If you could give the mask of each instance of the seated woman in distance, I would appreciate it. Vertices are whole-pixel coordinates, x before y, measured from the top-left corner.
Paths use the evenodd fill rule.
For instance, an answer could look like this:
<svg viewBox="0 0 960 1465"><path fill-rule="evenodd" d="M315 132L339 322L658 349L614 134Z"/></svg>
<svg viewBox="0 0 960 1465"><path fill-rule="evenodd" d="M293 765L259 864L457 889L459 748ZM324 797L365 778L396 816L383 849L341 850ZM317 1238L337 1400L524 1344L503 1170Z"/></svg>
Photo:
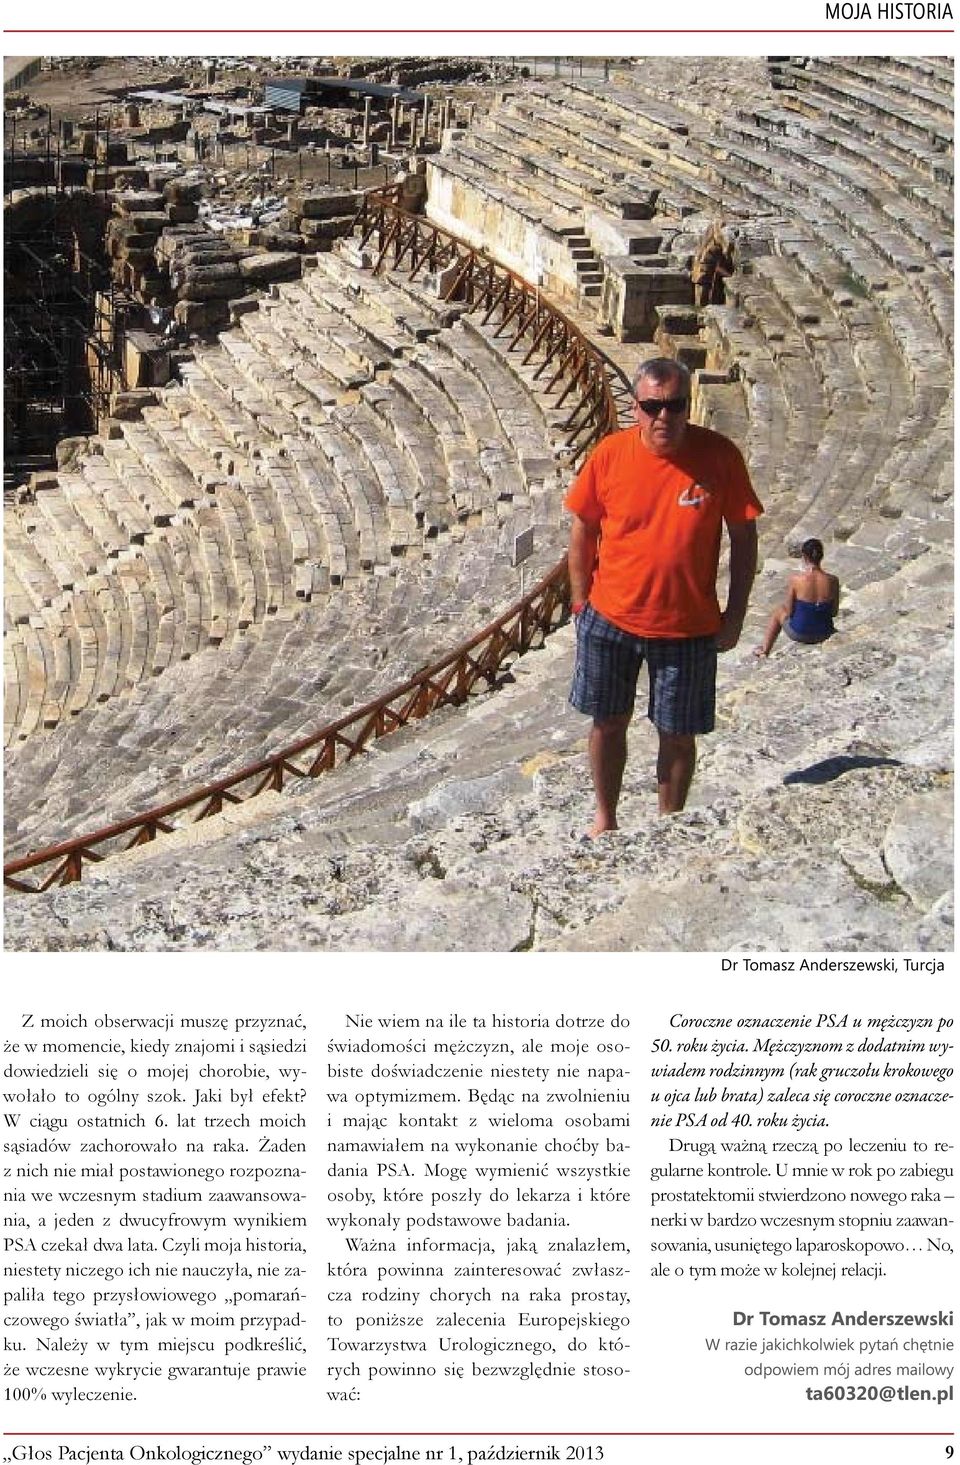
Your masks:
<svg viewBox="0 0 960 1465"><path fill-rule="evenodd" d="M805 644L818 644L834 634L834 619L839 607L840 590L838 578L822 570L823 546L820 540L811 537L801 546L802 566L799 572L791 575L784 604L775 610L768 623L762 643L755 651L756 657L767 658L781 630L793 641Z"/></svg>

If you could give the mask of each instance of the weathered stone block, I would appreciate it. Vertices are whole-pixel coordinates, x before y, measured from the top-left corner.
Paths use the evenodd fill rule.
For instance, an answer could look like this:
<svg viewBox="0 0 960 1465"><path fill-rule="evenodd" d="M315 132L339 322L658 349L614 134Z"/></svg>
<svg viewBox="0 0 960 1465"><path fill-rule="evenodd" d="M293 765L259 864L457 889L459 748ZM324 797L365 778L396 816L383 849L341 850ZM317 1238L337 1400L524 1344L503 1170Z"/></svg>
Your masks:
<svg viewBox="0 0 960 1465"><path fill-rule="evenodd" d="M299 233L277 228L251 229L249 239L251 245L267 248L276 251L302 251L304 244L304 239Z"/></svg>
<svg viewBox="0 0 960 1465"><path fill-rule="evenodd" d="M226 297L243 293L244 286L237 262L232 261L202 266L192 266L179 276L176 286L180 299L195 301Z"/></svg>
<svg viewBox="0 0 960 1465"><path fill-rule="evenodd" d="M184 119L147 129L143 136L144 141L155 144L185 141L191 126L189 118Z"/></svg>
<svg viewBox="0 0 960 1465"><path fill-rule="evenodd" d="M56 473L49 472L35 472L30 475L29 484L31 490L35 493L46 489L55 490L59 485L59 479ZM77 442L76 438L68 441Z"/></svg>
<svg viewBox="0 0 960 1465"><path fill-rule="evenodd" d="M239 261L240 274L248 284L262 285L275 281L283 281L299 278L301 271L301 259L299 253L289 252L274 252L263 254L252 255Z"/></svg>
<svg viewBox="0 0 960 1465"><path fill-rule="evenodd" d="M139 330L129 330L124 338L124 356L125 378L130 387L148 387L164 385L170 377L169 354L164 348L158 333Z"/></svg>
<svg viewBox="0 0 960 1465"><path fill-rule="evenodd" d="M232 246L222 239L211 237L209 241L195 241L176 251L172 263L173 267L184 271L199 267L212 267L219 264L229 264L235 262L235 252Z"/></svg>
<svg viewBox="0 0 960 1465"><path fill-rule="evenodd" d="M154 245L158 236L168 225L169 221L165 212L151 212L134 215L129 221L134 226L139 235L149 237Z"/></svg>
<svg viewBox="0 0 960 1465"><path fill-rule="evenodd" d="M247 295L236 299L232 299L229 303L229 313L231 323L235 323L242 315L258 311L261 303L261 298L258 294Z"/></svg>
<svg viewBox="0 0 960 1465"><path fill-rule="evenodd" d="M192 241L214 237L187 224L169 226L158 241L157 248L158 259L170 260L179 250L184 248Z"/></svg>
<svg viewBox="0 0 960 1465"><path fill-rule="evenodd" d="M150 190L149 174L146 169L140 165L133 164L114 168L113 173L116 188L121 190L137 192Z"/></svg>
<svg viewBox="0 0 960 1465"><path fill-rule="evenodd" d="M335 189L328 189L321 192L301 196L290 201L289 207L291 212L298 213L301 218L310 219L321 219L355 213L359 205L360 193Z"/></svg>
<svg viewBox="0 0 960 1465"><path fill-rule="evenodd" d="M174 308L174 319L191 332L202 333L228 324L230 317L230 307L226 299L209 299L204 301L180 300Z"/></svg>
<svg viewBox="0 0 960 1465"><path fill-rule="evenodd" d="M337 238L344 237L352 232L353 215L347 218L305 219L301 221L300 232L305 238L315 241L331 241Z"/></svg>
<svg viewBox="0 0 960 1465"><path fill-rule="evenodd" d="M202 196L202 182L198 179L174 178L167 181L163 186L163 196L168 204L185 205L198 203Z"/></svg>
<svg viewBox="0 0 960 1465"><path fill-rule="evenodd" d="M358 243L345 235L338 246L338 252L346 262L355 268L368 270L372 268L375 256L369 247L361 250Z"/></svg>
<svg viewBox="0 0 960 1465"><path fill-rule="evenodd" d="M102 193L116 187L119 181L117 171L103 165L99 164L87 168L85 186L93 193Z"/></svg>
<svg viewBox="0 0 960 1465"><path fill-rule="evenodd" d="M418 213L422 212L426 205L428 193L426 176L422 171L405 176L401 182L401 203L403 208L409 212Z"/></svg>
<svg viewBox="0 0 960 1465"><path fill-rule="evenodd" d="M156 214L162 207L162 199L157 193L151 190L116 190L111 197L116 211L123 216L129 216L133 214L151 213ZM161 218L165 216L160 214Z"/></svg>
<svg viewBox="0 0 960 1465"><path fill-rule="evenodd" d="M62 471L71 469L79 458L90 452L98 454L102 451L96 439L83 436L72 436L60 440L56 445L55 454L58 469Z"/></svg>
<svg viewBox="0 0 960 1465"><path fill-rule="evenodd" d="M635 190L613 188L603 192L604 207L623 220L648 220L654 218L660 189L652 188L643 193L639 193Z"/></svg>
<svg viewBox="0 0 960 1465"><path fill-rule="evenodd" d="M115 244L124 242L132 235L136 233L136 225L131 219L121 219L117 217L113 217L107 220L104 233L108 249Z"/></svg>
<svg viewBox="0 0 960 1465"><path fill-rule="evenodd" d="M127 391L117 391L111 394L109 405L110 416L118 420L135 420L140 418L144 407L157 405L158 399L156 392L149 388L138 388Z"/></svg>

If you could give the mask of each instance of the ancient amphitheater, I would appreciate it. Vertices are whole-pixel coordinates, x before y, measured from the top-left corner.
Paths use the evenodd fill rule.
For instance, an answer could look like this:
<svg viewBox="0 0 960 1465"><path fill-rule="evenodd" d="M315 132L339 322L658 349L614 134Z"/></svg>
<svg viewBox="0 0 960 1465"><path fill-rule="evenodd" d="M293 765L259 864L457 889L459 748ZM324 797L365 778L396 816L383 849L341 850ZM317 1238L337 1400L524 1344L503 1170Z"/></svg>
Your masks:
<svg viewBox="0 0 960 1465"><path fill-rule="evenodd" d="M496 89L468 126L449 126L402 185L369 195L349 234L299 259L294 278L246 290L223 327L179 352L173 381L127 394L58 471L36 474L5 510L6 946L15 949L945 950L952 947L952 588L953 69L944 59L689 59L635 63L598 75L519 76ZM762 501L761 568L742 645L722 659L717 734L705 741L689 810L663 822L652 817L652 731L637 721L619 833L590 844L584 722L566 706L573 637L565 613L563 488L581 455L626 407L625 380L639 356L677 353L695 369L695 415L743 444ZM750 654L801 538L819 534L845 589L839 635L820 648L786 646L763 664ZM689 265L699 237L717 215L740 233L725 303L694 308ZM513 540L534 528L523 604ZM113 216L136 216L116 193Z"/></svg>

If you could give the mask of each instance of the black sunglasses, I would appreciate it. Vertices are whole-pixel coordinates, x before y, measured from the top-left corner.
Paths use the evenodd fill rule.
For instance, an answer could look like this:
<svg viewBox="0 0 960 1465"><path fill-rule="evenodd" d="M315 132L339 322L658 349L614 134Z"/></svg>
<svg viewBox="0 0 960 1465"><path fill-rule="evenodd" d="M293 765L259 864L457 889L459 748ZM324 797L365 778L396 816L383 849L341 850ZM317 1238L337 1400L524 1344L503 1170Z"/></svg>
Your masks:
<svg viewBox="0 0 960 1465"><path fill-rule="evenodd" d="M655 418L662 409L671 414L679 414L687 408L687 397L674 397L666 399L638 399L637 404L641 411L648 417Z"/></svg>

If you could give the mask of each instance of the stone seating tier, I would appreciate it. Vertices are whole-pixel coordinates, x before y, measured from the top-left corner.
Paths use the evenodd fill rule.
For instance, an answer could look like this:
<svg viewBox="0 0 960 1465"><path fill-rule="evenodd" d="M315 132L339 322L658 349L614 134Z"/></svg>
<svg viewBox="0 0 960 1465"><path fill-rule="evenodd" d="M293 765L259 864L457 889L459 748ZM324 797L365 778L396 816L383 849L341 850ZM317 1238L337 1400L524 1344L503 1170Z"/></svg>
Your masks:
<svg viewBox="0 0 960 1465"><path fill-rule="evenodd" d="M124 810L173 772L197 780L236 765L244 748L298 735L307 702L339 709L356 702L357 688L394 683L397 667L422 664L434 631L443 647L509 598L503 539L515 511L542 517L545 560L563 532L556 520L552 446L541 449L543 476L531 478L528 467L556 419L506 390L531 376L506 359L509 378L472 351L493 345L473 322L449 331L455 311L393 281L359 277L351 290L343 261L323 255L302 283L280 288L231 344L172 391L176 471L141 429L107 441L76 480L117 485L100 521L52 503L43 520L56 547L33 573L34 608L23 580L12 581L23 634L8 641L10 717L52 729L11 749L12 782L38 798L7 811L14 841L32 842L58 803L88 829L62 716L74 659L96 644L98 694L74 709L72 726L95 733ZM952 168L936 117L950 108L948 75L934 63L904 61L901 70L919 81L915 108L902 108L904 86L833 70L846 100L815 74L783 98L796 126L782 130L771 110L703 123L678 84L677 106L658 115L642 84L572 84L562 105L550 85L540 87L547 128L524 182L585 205L605 175L640 191L664 182L663 209L707 213L722 199L728 214L786 219L773 255L756 254L730 285L730 305L703 314L707 361L741 380L696 386L700 414L745 443L766 507L764 546L820 531L844 584L847 621L833 644L784 661L784 681L806 707L821 665L845 687L867 688L872 732L888 685L900 686L914 651L925 673L950 661L937 597L950 591L933 544L949 545L951 478L950 260L941 231ZM189 640L202 613L213 627L242 610L241 575L227 536L207 512L225 480L245 504L274 473L275 523L291 548L280 579L331 571L314 604L301 589L268 619L203 650ZM777 755L814 756L779 689L775 704L750 685L751 662L725 658L738 775L766 799L769 741L783 729ZM471 423L512 443L506 458L460 429L462 473L472 450L474 472L442 526L430 520L427 482L443 459L432 417L463 398ZM326 829L361 805L388 849L399 839L389 797L357 764L337 786L289 800L299 822L313 799ZM392 769L399 817L419 830L433 783L405 793L396 775L428 746L411 730L370 761ZM907 707L897 692L895 745L923 763L937 719L928 707ZM111 542L112 574L85 573L84 596L66 595L58 582L97 544ZM408 326L384 293L394 291L445 337L429 353L407 345ZM697 787L707 809L726 795L721 740L708 746ZM352 501L317 443L336 417L341 474L370 473ZM423 540L378 541L372 505L412 519ZM893 682L882 682L892 652L877 631L889 618L891 584L904 594ZM341 377L299 350L297 319L334 346ZM503 743L499 710L482 698L448 743L469 761L469 718L488 719ZM337 510L307 512L309 477L338 481ZM144 516L156 509L134 547L119 515L121 490ZM193 604L181 617L166 586L181 577L176 555L186 556ZM550 217L510 181L498 194L532 221ZM837 728L819 729L831 754L857 719L839 704ZM232 678L249 676L255 705L238 721ZM790 566L765 564L751 616L760 625L765 587ZM489 160L510 150L483 142L483 191L498 196ZM634 149L635 174L615 179L615 148ZM467 184L481 173L452 154L445 165ZM175 643L189 658L149 677ZM364 543L375 546L364 577L359 561L358 504ZM348 589L327 598L336 555ZM417 489L400 501L397 479L408 464ZM754 710L768 744L742 739ZM142 769L144 749L161 750L162 771ZM573 143L570 121L607 147ZM937 939L935 923L910 928L918 940ZM257 835L283 865L278 842L266 831ZM209 714L199 712L198 686L210 686ZM754 820L748 800L737 803L736 819ZM164 437L149 408L142 427ZM517 774L495 775L513 792ZM525 839L537 821L526 808ZM317 849L332 847L317 826ZM199 565L206 591L190 580Z"/></svg>
<svg viewBox="0 0 960 1465"><path fill-rule="evenodd" d="M938 332L945 341L949 342L952 323L952 289L948 282L929 275L918 258L902 247L899 233L895 230L879 228L872 219L869 226L860 225L867 247L879 247L880 254L895 268L908 277L917 276L923 283L910 279L919 300L933 315ZM772 165L770 157L755 149L745 157L748 164L747 175L739 178L738 187L756 203L766 204L770 202L766 194L757 199L755 187L749 181L750 168L769 174ZM845 258L868 282L868 288L883 288L885 281L864 255L858 255L854 246L846 245ZM930 347L929 335L918 318L909 330L900 332L906 350L917 342L923 342L922 351ZM941 235L928 233L923 223L914 218L912 224L915 234L930 252L944 248ZM851 188L833 190L832 203L848 216L853 208ZM888 196L883 201L886 207L892 209L895 222L903 223L904 209ZM729 155L725 153L720 185L730 187ZM835 177L835 168L831 158L825 155L819 162ZM899 314L903 302L899 296L891 311ZM809 193L809 179L799 186L805 197ZM857 180L848 172L844 182L851 184Z"/></svg>
<svg viewBox="0 0 960 1465"><path fill-rule="evenodd" d="M856 524L855 507L869 492L894 443L888 416L892 397L910 390L896 372L896 361L880 350L865 358L854 350L842 309L833 316L830 298L805 281L791 259L764 258L753 263L752 274L739 280L735 296L742 310L765 332L775 358L789 414L782 454L765 453L768 469L775 465L778 492L773 500L790 504L786 529L800 521L810 533L826 539L847 534ZM754 357L746 369L748 381Z"/></svg>
<svg viewBox="0 0 960 1465"><path fill-rule="evenodd" d="M880 85L898 92L905 91L923 99L923 104L942 113L944 118L952 123L954 92L954 67L951 60L934 58L889 56L875 57L843 58L846 63L857 67L863 77L873 85Z"/></svg>
<svg viewBox="0 0 960 1465"><path fill-rule="evenodd" d="M885 148L895 157L917 169L934 181L942 181L944 167L952 169L952 162L935 131L924 121L912 131L900 129L897 124L897 107L895 103L883 124L849 103L842 85L823 84L818 76L808 77L797 72L798 88L792 95L792 104L809 115L831 119L838 125L858 132L868 141Z"/></svg>
<svg viewBox="0 0 960 1465"><path fill-rule="evenodd" d="M518 167L516 155L511 159L511 148L492 146L487 139L478 138L475 143L459 145L455 164L461 169L469 169L476 183L485 182L488 193L510 205L517 199L527 213L542 221L555 214L562 216L575 212L582 204L583 186L576 186L569 181L530 168ZM435 166L449 168L448 160L442 156L435 160ZM590 179L590 196L596 196L600 191ZM504 187L504 178L509 178L509 190Z"/></svg>
<svg viewBox="0 0 960 1465"><path fill-rule="evenodd" d="M569 86L570 95L600 104L604 116L612 115L628 125L641 124L645 133L660 135L664 145L672 146L677 138L684 138L690 133L691 115L679 106L664 103L644 95L642 84L638 87L636 75L631 74L629 86L612 85L599 81L571 78Z"/></svg>
<svg viewBox="0 0 960 1465"><path fill-rule="evenodd" d="M716 180L728 197L739 195L749 207L768 207L775 201L769 190L758 191L757 182L760 177L767 177L775 189L779 184L780 163L777 159L777 173L768 151L769 133L764 137L759 127L754 130L754 141L763 145L738 150L739 167L733 164L728 146L722 145L722 164ZM876 237L891 263L906 274L922 274L922 261L901 245L899 229L884 228L871 219L870 224L860 223L859 227L869 248ZM928 258L944 247L944 239L935 231L931 236L895 195L883 196L882 205L890 211L892 222L902 227L906 211L908 226L912 226ZM850 224L850 216L863 211L854 208L849 186L857 181L856 175L841 171L844 188L836 187L825 198ZM810 194L810 178L799 165L788 180L804 198ZM938 329L942 332L949 329L952 312L941 307L937 311ZM683 148L710 146L709 138L697 138L695 129L689 129L690 141ZM835 160L830 153L817 160L821 167L836 176ZM945 289L942 293L926 291L934 301L949 304L949 291ZM683 160L673 153L670 161L675 165ZM604 105L602 100L598 109L594 108L594 121ZM618 124L622 129L627 119L621 114ZM805 160L807 154L799 154L798 164ZM777 147L784 145L784 140L777 138ZM642 82L634 83L642 92ZM571 87L575 95L581 88ZM822 190L817 188L818 201Z"/></svg>
<svg viewBox="0 0 960 1465"><path fill-rule="evenodd" d="M816 203L830 205L839 221L835 224L825 217L818 220L818 229L823 240L831 245L836 258L844 264L865 289L886 305L891 326L897 334L900 346L920 362L932 354L943 357L937 337L948 339L952 324L952 312L942 308L952 298L948 285L941 291L931 291L928 281L918 284L923 268L909 252L896 248L897 267L911 266L903 277L916 304L901 290L896 291L895 305L889 289L892 280L891 269L883 266L882 257L885 248L888 259L893 251L890 235L880 232L875 223L873 233L865 223L857 224L856 238L846 231L851 209L850 198L841 190L822 187L815 192ZM757 150L737 149L741 160L760 175L773 175L770 157ZM745 198L752 194L754 206L770 206L772 199L766 190L759 191L743 178L739 180L738 189ZM923 319L923 305L933 302L937 312L930 328ZM801 169L781 162L779 171L801 177ZM722 169L722 179L730 183L730 168L725 157ZM809 195L810 189L802 182L798 191ZM879 260L873 257L874 246L879 242ZM908 325L904 321L904 314L911 317Z"/></svg>
<svg viewBox="0 0 960 1465"><path fill-rule="evenodd" d="M576 842L590 814L583 764L583 720L564 705L573 643L569 628L516 664L512 686L398 735L336 775L267 801L262 821L232 812L89 873L86 884L8 907L8 941L170 950L184 947L362 949L700 949L718 939L748 949L889 949L945 950L952 945L947 864L929 856L949 821L950 649L943 628L953 589L949 558L932 550L887 574L877 550L850 550L846 554L845 585L856 579L856 564L873 566L873 577L846 597L842 633L821 648L782 647L767 666L753 661L749 642L721 661L718 735L704 740L691 804L684 816L658 822L649 807L649 737L640 726L624 789L622 832L593 846ZM814 872L784 891L782 848L800 850L797 868ZM761 582L768 600L788 568L781 562ZM767 608L758 604L747 631L755 639ZM898 624L895 644L884 639L892 615ZM722 880L724 902L709 898Z"/></svg>
<svg viewBox="0 0 960 1465"><path fill-rule="evenodd" d="M803 86L808 80L822 93L879 121L885 129L906 135L913 140L948 151L952 146L953 132L952 101L942 93L917 83L908 84L885 66L882 75L871 68L864 73L858 62L842 57L817 57L806 68L793 68L793 79Z"/></svg>
<svg viewBox="0 0 960 1465"><path fill-rule="evenodd" d="M261 626L256 636L236 635L217 650L210 648L132 689L124 699L86 709L71 725L16 745L8 752L7 854L49 837L49 810L61 809L70 792L71 813L63 827L64 836L167 797L171 779L182 787L212 778L271 747L279 747L382 690L468 636L516 595L517 579L506 554L505 526L496 523L445 536L433 558L408 571L401 563L394 578L358 581L356 589L294 615L286 611ZM556 501L542 497L529 511L537 526L537 553L528 573L539 574L558 558L565 534ZM127 756L138 748L140 768L131 775ZM245 691L241 707L234 696L238 678Z"/></svg>
<svg viewBox="0 0 960 1465"><path fill-rule="evenodd" d="M393 533L394 548L414 544L410 535L410 527L403 516L402 488L403 476L384 442L373 438L368 434L368 443L381 476L381 488L380 497L387 501L388 508L393 507L394 515L403 526L397 533ZM361 487L362 498L361 517L365 523L377 497L371 489ZM383 561L383 535L373 536L381 546L380 552L376 552L372 543L362 555L362 563L374 563L378 560ZM262 424L264 410L268 403L262 403L246 392L246 407L257 415ZM485 492L477 485L465 507L471 511L480 507ZM475 400L470 404L469 395L462 386L459 395L467 399L463 405L473 420L477 417L479 408ZM306 425L306 432L313 437L318 437L324 429L319 425ZM292 423L274 422L278 432L281 428L288 436L293 427ZM358 483L355 469L351 471L348 482ZM491 435L498 431L493 422L487 424ZM364 441L362 431L358 438L358 444L362 449ZM228 385L221 368L220 377L223 384ZM368 421L368 427L374 432L375 424ZM369 475L365 473L359 482L364 483ZM236 397L236 384L232 386ZM360 422L354 415L353 422ZM330 439L329 431L326 439Z"/></svg>
<svg viewBox="0 0 960 1465"><path fill-rule="evenodd" d="M727 124L738 145L767 151L798 165L787 181L792 191L819 196L818 176L836 185L859 205L866 203L880 220L880 226L904 236L898 247L903 253L902 269L919 270L931 264L939 269L952 259L953 248L949 212L949 198L943 190L931 190L917 170L893 159L882 148L862 142L836 126L809 122L783 109L766 109L753 114L757 124ZM833 193L832 198L849 216L851 225L860 221L863 210Z"/></svg>
<svg viewBox="0 0 960 1465"><path fill-rule="evenodd" d="M543 188L539 189L537 200L531 200L529 188L524 189L511 174L509 187L505 186L500 176L469 158L440 154L430 160L432 166L451 176L459 185L473 188L483 198L532 224L542 226L555 212L553 198L546 196ZM477 247L481 240L481 231L475 230Z"/></svg>
<svg viewBox="0 0 960 1465"><path fill-rule="evenodd" d="M903 57L883 57L882 68L884 73L889 71L904 77L917 80L935 90L946 99L952 102L954 91L954 62L949 58ZM868 64L874 58L861 58L863 62Z"/></svg>
<svg viewBox="0 0 960 1465"><path fill-rule="evenodd" d="M733 438L742 446L757 492L767 508L765 536L780 505L790 501L784 490L791 485L796 469L796 461L806 453L806 434L798 449L794 447L793 438L799 415L788 398L788 384L781 369L781 347L789 322L784 314L782 326L772 325L770 333L777 341L768 343L750 315L732 306L712 306L705 312L702 336L708 351L708 367L726 374L734 370L744 395L746 431ZM772 296L770 300L756 303L775 321L780 307ZM812 403L815 414L823 410L818 398Z"/></svg>
<svg viewBox="0 0 960 1465"><path fill-rule="evenodd" d="M767 157L763 157L761 158L753 158L752 162L754 167L758 163L762 171L769 171L769 162ZM849 274L847 274L847 281L838 281L837 288L838 290L843 289L849 300L849 278ZM849 376L852 371L853 365L853 360L848 357L844 357L844 368ZM887 286L887 280L884 278L876 278L876 280L871 282L876 284L876 287L883 287ZM856 261L859 266L860 270L869 270L870 266L861 261ZM874 384L871 384L871 394L875 394L877 389ZM837 457L832 453L832 461L837 464ZM898 256L898 261L900 264L904 264L904 259ZM840 346L840 342L834 345L834 353ZM909 264L912 265L916 263L912 258L908 260ZM822 256L823 261L828 263L828 256ZM853 467L856 467L857 460L854 456L853 463ZM839 266L835 272L839 271L842 276L845 271L841 271ZM849 253L846 259L851 259L854 257ZM847 397L849 397L850 383L847 389ZM840 367L840 366L834 369L834 376ZM900 307L900 300L897 300L896 305ZM853 391L859 391L859 388L853 387ZM838 398L838 405L840 402L844 398ZM837 385L834 384L834 390L837 390ZM793 393L793 397L796 398L796 393ZM749 172L744 176L749 177ZM747 183L747 188L749 188L749 183ZM820 452L824 451L823 447ZM850 207L848 203L846 207ZM874 325L876 325L876 321L874 321ZM908 336L906 340L910 340Z"/></svg>
<svg viewBox="0 0 960 1465"><path fill-rule="evenodd" d="M511 127L509 120L492 117L488 128L471 133L469 144L460 144L458 155L467 157L481 167L490 167L493 174L511 169L515 183L535 196L542 190L542 196L561 213L569 213L572 201L584 198L600 198L605 186L594 172L578 163L566 163L545 145L546 140L541 136L523 138L521 126Z"/></svg>
<svg viewBox="0 0 960 1465"><path fill-rule="evenodd" d="M667 160L683 159L685 144L683 133L675 135L670 145L662 131L646 129L644 118L634 115L628 121L612 115L602 107L593 106L577 95L560 99L544 95L512 101L511 110L531 132L538 132L544 123L562 143L568 157L574 156L581 167L587 167L606 183L607 192L615 189L635 193L638 203L645 204L653 187L659 191L658 213L680 217L703 206L704 194L697 192L697 179L681 161L680 176ZM491 119L492 125L501 125L497 113ZM589 194L579 200L580 209L586 204Z"/></svg>
<svg viewBox="0 0 960 1465"><path fill-rule="evenodd" d="M495 442L519 427L508 415L502 427L476 387L453 366L437 357L423 330L420 344L413 337L406 346L407 355L387 378L393 388L405 392L414 405L424 394L424 376L441 395L432 397L432 412L425 412L418 438L421 445L429 435L439 434L448 462L456 460L461 482L466 472L474 486L461 486L460 497L465 511L478 511L487 496L475 459L479 441L488 442L487 461L501 464L500 482L495 497L509 498L523 491L523 484L510 467L512 456L508 441L495 451ZM396 499L409 475L394 471L384 497ZM382 465L391 460L390 449L381 437L373 452ZM428 472L435 498L435 453L430 467L419 470L419 477ZM353 423L364 422L373 433L378 425L345 409ZM513 394L513 382L500 376L497 390ZM498 373L494 358L487 361L480 377ZM541 434L538 444L539 457L545 452ZM362 394L372 389L371 381L362 386ZM419 504L413 502L409 506L418 514ZM261 345L271 346L261 334ZM456 442L463 442L462 450L456 451Z"/></svg>
<svg viewBox="0 0 960 1465"><path fill-rule="evenodd" d="M738 124L728 120L727 128L738 141L749 141L764 133L778 140L795 139L802 144L805 156L807 145L815 153L835 154L848 165L862 170L856 178L874 177L899 198L916 207L905 216L910 230L938 257L952 252L950 197L946 191L932 187L917 168L894 157L883 147L863 139L849 129L789 108L766 108L740 113L746 121ZM938 227L930 231L928 220Z"/></svg>
<svg viewBox="0 0 960 1465"><path fill-rule="evenodd" d="M6 737L13 741L128 691L141 678L158 678L179 661L263 626L265 620L370 574L391 576L409 555L417 563L463 523L497 533L510 515L536 512L533 499L556 487L550 423L526 401L530 375L517 379L482 335L459 331L447 350L437 349L445 327L389 281L361 278L342 261L329 261L302 282L278 288L262 310L241 315L241 331L199 351L139 419L108 424L74 468L38 489L42 501L11 516L6 545L16 564L10 620L36 621L28 644L11 653ZM303 318L318 319L324 280L335 307L321 313L342 376L319 398L301 380ZM54 692L30 699L26 693L48 676ZM307 353L318 353L317 340L308 332ZM391 305L402 310L391 329Z"/></svg>

